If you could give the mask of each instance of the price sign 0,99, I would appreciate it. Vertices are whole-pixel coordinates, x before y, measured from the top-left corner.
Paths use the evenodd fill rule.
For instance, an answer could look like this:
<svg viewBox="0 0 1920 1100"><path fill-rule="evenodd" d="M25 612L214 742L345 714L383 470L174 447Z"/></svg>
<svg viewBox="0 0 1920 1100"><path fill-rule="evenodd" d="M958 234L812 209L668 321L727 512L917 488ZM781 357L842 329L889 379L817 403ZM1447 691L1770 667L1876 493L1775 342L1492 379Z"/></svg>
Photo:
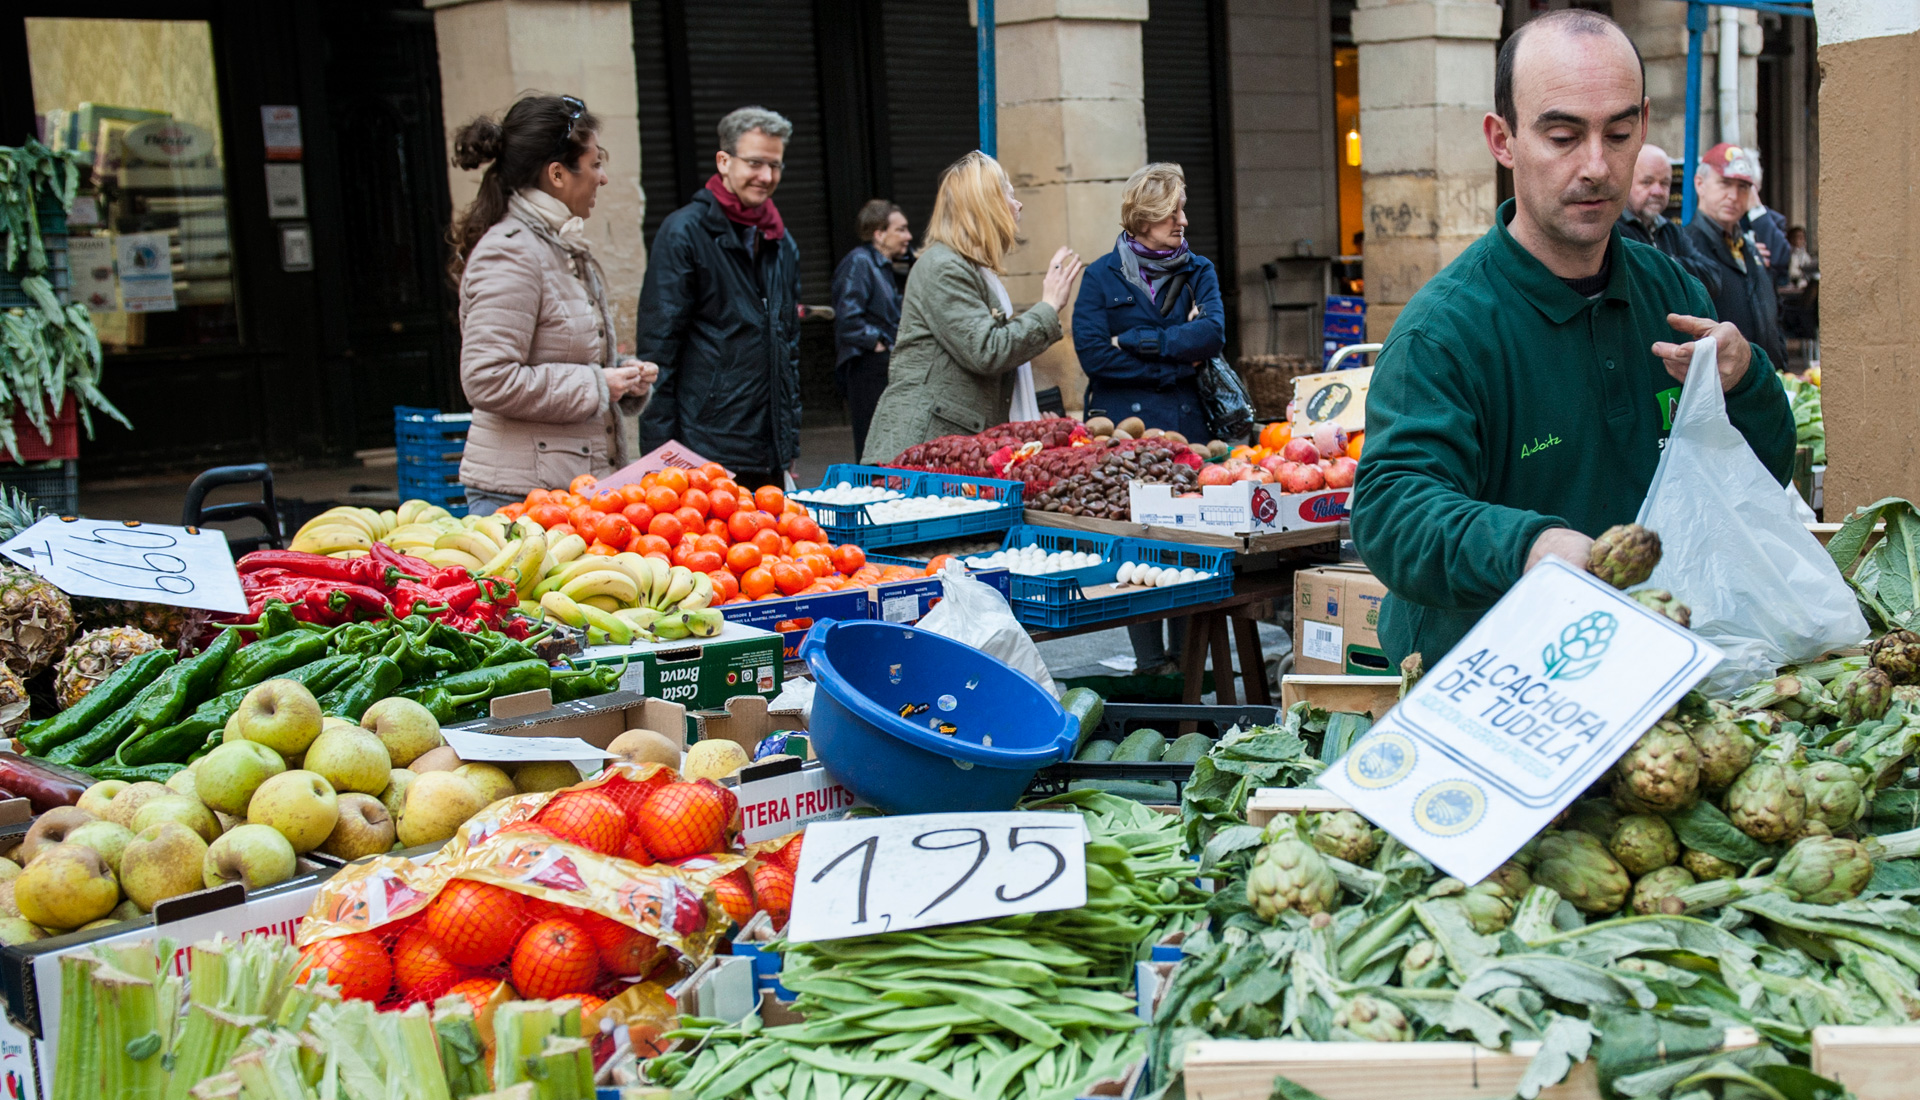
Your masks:
<svg viewBox="0 0 1920 1100"><path fill-rule="evenodd" d="M826 940L1083 906L1086 901L1085 824L1078 814L1047 812L1003 812L916 815L813 823L806 830L787 935L794 942Z"/></svg>

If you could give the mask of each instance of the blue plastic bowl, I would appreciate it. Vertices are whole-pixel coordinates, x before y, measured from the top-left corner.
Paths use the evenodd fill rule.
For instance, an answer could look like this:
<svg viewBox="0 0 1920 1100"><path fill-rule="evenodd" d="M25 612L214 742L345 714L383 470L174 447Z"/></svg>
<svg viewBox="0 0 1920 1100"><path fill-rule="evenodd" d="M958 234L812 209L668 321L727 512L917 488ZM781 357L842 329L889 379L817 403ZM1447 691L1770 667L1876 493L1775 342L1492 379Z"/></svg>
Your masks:
<svg viewBox="0 0 1920 1100"><path fill-rule="evenodd" d="M889 814L1009 810L1015 806L1040 768L1069 757L1078 739L1078 725L1038 683L978 649L936 634L884 622L820 620L810 629L799 650L817 685L809 726L816 753L830 773L856 796ZM957 728L951 736L937 731L943 722ZM903 708L927 708L903 718Z"/></svg>

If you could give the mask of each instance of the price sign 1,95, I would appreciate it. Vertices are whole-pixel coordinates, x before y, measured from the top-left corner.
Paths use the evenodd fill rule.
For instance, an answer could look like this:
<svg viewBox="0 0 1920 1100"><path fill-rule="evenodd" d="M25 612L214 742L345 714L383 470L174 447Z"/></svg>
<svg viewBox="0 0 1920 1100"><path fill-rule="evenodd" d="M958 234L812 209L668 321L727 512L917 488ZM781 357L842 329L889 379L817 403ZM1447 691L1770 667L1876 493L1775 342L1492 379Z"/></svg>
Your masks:
<svg viewBox="0 0 1920 1100"><path fill-rule="evenodd" d="M1086 901L1085 846L1088 836L1083 819L1075 813L1006 812L915 815L813 823L806 830L787 935L794 942L826 940L1083 906Z"/></svg>

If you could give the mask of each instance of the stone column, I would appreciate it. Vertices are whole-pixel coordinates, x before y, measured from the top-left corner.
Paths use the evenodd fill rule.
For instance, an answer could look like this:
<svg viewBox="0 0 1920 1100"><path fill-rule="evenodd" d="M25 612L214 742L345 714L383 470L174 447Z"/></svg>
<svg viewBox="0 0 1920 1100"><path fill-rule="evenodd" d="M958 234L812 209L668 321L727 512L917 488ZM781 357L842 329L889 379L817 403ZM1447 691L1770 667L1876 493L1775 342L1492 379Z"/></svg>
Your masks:
<svg viewBox="0 0 1920 1100"><path fill-rule="evenodd" d="M1920 6L1855 0L1816 0L1820 86L1821 366L1829 464L1825 481L1825 516L1833 521L1886 495L1920 500L1920 434L1914 433L1910 412L1920 405L1920 215L1909 198L1920 155L1920 120L1910 110L1886 109L1920 97Z"/></svg>
<svg viewBox="0 0 1920 1100"><path fill-rule="evenodd" d="M1684 156L1686 82L1688 39L1686 27L1687 5L1669 0L1622 0L1614 5L1614 15L1640 51L1646 70L1647 95L1651 101L1651 115L1647 139L1677 160ZM1710 127L1715 83L1711 50L1703 70L1703 89ZM1712 130L1703 132L1702 152L1714 143L1706 138Z"/></svg>
<svg viewBox="0 0 1920 1100"><path fill-rule="evenodd" d="M646 260L641 228L645 213L630 6L621 0L425 0L435 15L452 205L457 212L474 197L482 172L465 172L451 166L452 138L459 127L480 113L500 117L523 91L575 95L601 120L597 139L607 154L608 185L601 189L586 227L593 252L605 272L617 339L630 344Z"/></svg>
<svg viewBox="0 0 1920 1100"><path fill-rule="evenodd" d="M1006 284L1018 310L1039 299L1045 270L1054 250L1066 243L1089 262L1110 250L1119 228L1119 206L1125 178L1147 161L1140 23L1148 17L1148 0L998 0L996 34L999 156L1024 207L1021 232L1027 243L1006 259ZM1035 361L1035 388L1060 385L1068 409L1079 409L1086 383L1073 353L1070 332Z"/></svg>
<svg viewBox="0 0 1920 1100"><path fill-rule="evenodd" d="M1363 184L1365 274L1369 340L1383 340L1403 306L1421 286L1489 228L1496 209L1496 164L1482 139L1482 117L1492 109L1495 48L1501 29L1502 7L1493 0L1360 0L1351 25L1359 50L1361 130L1365 138Z"/></svg>

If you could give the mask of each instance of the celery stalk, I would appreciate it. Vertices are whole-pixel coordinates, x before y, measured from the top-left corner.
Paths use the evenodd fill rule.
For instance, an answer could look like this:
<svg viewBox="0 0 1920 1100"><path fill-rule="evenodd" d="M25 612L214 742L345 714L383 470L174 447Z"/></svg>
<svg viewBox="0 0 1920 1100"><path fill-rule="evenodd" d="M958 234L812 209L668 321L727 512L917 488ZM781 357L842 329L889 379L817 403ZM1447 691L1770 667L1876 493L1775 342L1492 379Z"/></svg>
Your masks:
<svg viewBox="0 0 1920 1100"><path fill-rule="evenodd" d="M536 1076L540 1100L592 1100L594 1089L591 1044L586 1038L549 1036L538 1059L544 1071Z"/></svg>
<svg viewBox="0 0 1920 1100"><path fill-rule="evenodd" d="M193 1003L213 1008L225 1008L228 998L229 973L228 942L222 937L217 936L214 940L194 945L189 962L190 994Z"/></svg>
<svg viewBox="0 0 1920 1100"><path fill-rule="evenodd" d="M438 1040L443 1072L452 1100L463 1100L488 1090L488 1081L485 1060L485 1048L480 1038L471 1005L465 998L455 995L436 1001L433 1012L433 1026Z"/></svg>
<svg viewBox="0 0 1920 1100"><path fill-rule="evenodd" d="M86 956L66 956L61 958L62 1010L57 1052L59 1072L55 1073L51 1100L97 1100L101 1083L101 1053L98 1028L98 1011L91 974L97 964Z"/></svg>
<svg viewBox="0 0 1920 1100"><path fill-rule="evenodd" d="M535 1087L532 1082L521 1082L521 1083L481 1095L477 1100L537 1100Z"/></svg>
<svg viewBox="0 0 1920 1100"><path fill-rule="evenodd" d="M263 1017L233 1015L221 1012L204 1003L191 1003L172 1054L171 1076L164 1094L165 1100L185 1100L197 1084L220 1071L238 1050L242 1041L252 1030L265 1022Z"/></svg>
<svg viewBox="0 0 1920 1100"><path fill-rule="evenodd" d="M193 1100L240 1100L242 1088L238 1075L230 1071L206 1078L193 1086L186 1094Z"/></svg>
<svg viewBox="0 0 1920 1100"><path fill-rule="evenodd" d="M494 1012L495 1054L493 1077L495 1089L500 1090L529 1080L536 1058L547 1037L555 1032L559 1014L556 1010L561 1005L544 1001L520 1001L503 1004ZM571 1002L577 1009L578 1002Z"/></svg>
<svg viewBox="0 0 1920 1100"><path fill-rule="evenodd" d="M160 1100L164 1087L163 1042L159 1028L155 983L103 965L93 975L100 1012L100 1040L104 1065L102 1094L115 1100Z"/></svg>

